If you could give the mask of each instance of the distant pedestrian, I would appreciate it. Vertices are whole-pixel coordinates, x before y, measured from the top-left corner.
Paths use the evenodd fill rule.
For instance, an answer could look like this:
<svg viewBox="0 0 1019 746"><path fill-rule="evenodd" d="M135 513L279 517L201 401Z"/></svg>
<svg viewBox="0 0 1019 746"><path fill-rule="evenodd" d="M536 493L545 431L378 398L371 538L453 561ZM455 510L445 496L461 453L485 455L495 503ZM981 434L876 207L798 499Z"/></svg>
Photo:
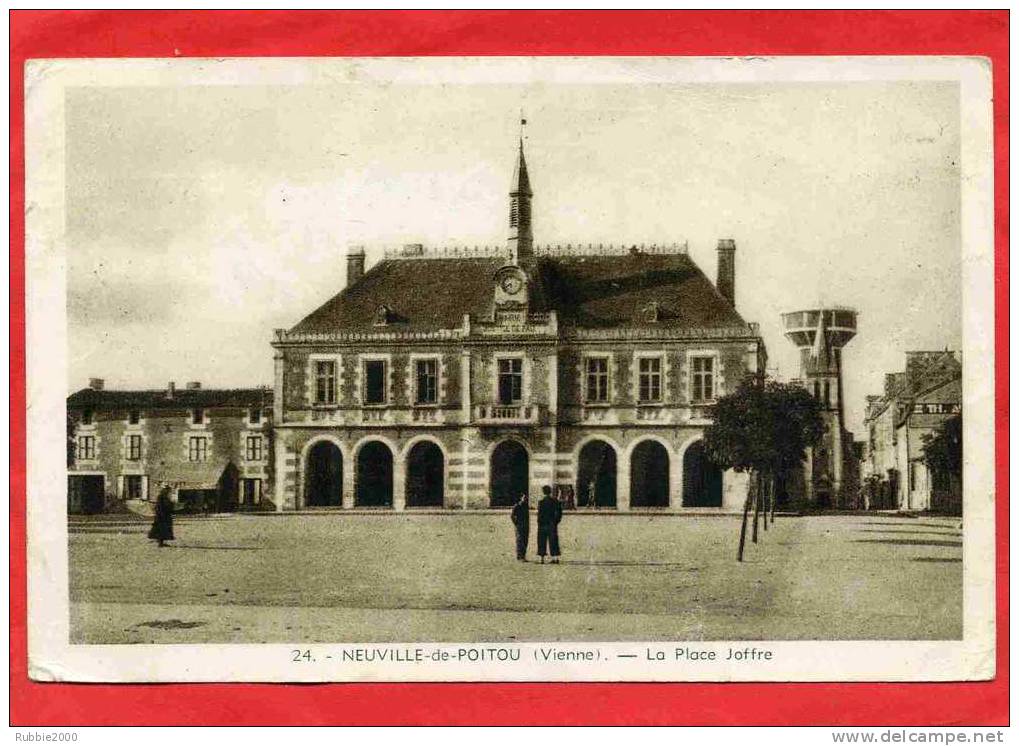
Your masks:
<svg viewBox="0 0 1019 746"><path fill-rule="evenodd" d="M538 553L543 564L546 554L551 554L551 563L559 563L560 554L558 536L558 524L562 516L562 504L554 497L550 486L543 486L543 496L538 505Z"/></svg>
<svg viewBox="0 0 1019 746"><path fill-rule="evenodd" d="M170 498L170 486L164 486L160 491L155 507L155 517L147 538L157 541L159 547L163 547L165 542L174 539L173 528L173 504Z"/></svg>
<svg viewBox="0 0 1019 746"><path fill-rule="evenodd" d="M517 560L522 561L526 561L526 551L529 538L529 530L530 520L528 496L524 493L513 507L511 511L511 519L515 527L516 549Z"/></svg>

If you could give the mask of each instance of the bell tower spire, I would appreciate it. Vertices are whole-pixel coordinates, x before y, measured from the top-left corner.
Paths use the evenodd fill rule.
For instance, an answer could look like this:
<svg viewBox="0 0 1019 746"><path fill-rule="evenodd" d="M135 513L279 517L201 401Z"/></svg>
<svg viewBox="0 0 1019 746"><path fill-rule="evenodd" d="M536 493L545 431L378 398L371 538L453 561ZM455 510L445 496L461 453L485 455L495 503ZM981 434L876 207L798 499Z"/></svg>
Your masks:
<svg viewBox="0 0 1019 746"><path fill-rule="evenodd" d="M521 117L521 132L518 144L518 152L510 194L509 230L508 247L511 263L529 269L533 263L533 237L531 219L531 200L533 195L530 185L523 144L524 140L523 130L527 120Z"/></svg>

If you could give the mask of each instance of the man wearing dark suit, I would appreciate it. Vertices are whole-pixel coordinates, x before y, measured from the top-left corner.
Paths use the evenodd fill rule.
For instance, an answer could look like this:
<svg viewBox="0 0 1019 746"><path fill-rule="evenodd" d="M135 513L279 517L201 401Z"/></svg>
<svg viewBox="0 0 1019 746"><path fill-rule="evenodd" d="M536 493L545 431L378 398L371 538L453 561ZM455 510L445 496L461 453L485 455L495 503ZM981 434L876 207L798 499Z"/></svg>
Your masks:
<svg viewBox="0 0 1019 746"><path fill-rule="evenodd" d="M550 554L552 563L559 563L560 551L558 537L558 524L562 516L562 507L560 503L552 494L551 486L543 486L543 496L538 505L538 553L543 564L546 553Z"/></svg>
<svg viewBox="0 0 1019 746"><path fill-rule="evenodd" d="M511 511L511 519L515 527L516 547L516 553L518 561L526 561L526 550L529 538L529 524L530 520L528 496L523 493L517 503L515 503Z"/></svg>

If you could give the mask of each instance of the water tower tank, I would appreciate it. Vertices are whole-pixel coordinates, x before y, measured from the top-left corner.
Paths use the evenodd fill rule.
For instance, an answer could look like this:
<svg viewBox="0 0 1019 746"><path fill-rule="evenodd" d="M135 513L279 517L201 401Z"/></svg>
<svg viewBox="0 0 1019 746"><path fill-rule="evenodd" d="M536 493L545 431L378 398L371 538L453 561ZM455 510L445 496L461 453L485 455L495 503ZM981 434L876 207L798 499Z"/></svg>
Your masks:
<svg viewBox="0 0 1019 746"><path fill-rule="evenodd" d="M839 349L846 345L856 334L857 322L857 314L854 309L842 307L828 307L789 312L782 314L785 336L801 349L815 347L817 334L823 323L826 344L829 349Z"/></svg>

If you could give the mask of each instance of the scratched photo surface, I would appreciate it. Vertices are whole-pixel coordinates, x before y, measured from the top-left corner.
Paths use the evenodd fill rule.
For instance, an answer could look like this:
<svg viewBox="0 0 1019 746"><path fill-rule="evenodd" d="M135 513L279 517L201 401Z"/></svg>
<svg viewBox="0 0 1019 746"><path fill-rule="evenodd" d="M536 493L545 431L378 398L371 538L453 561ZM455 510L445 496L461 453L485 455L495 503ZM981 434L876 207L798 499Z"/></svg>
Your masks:
<svg viewBox="0 0 1019 746"><path fill-rule="evenodd" d="M778 654L767 641L963 642L965 636L962 448L966 353L963 194L965 115L960 80L899 76L790 80L643 74L632 60L606 79L549 75L553 62L498 76L499 62L462 61L486 74L414 74L410 62L333 62L331 76L226 75L210 60L176 77L118 79L101 67L61 87L61 210L63 380L49 383L63 401L66 465L53 481L66 529L66 641L73 647L279 643L310 664L310 645L341 645L328 658L359 665L500 664L620 665L769 663Z"/></svg>

